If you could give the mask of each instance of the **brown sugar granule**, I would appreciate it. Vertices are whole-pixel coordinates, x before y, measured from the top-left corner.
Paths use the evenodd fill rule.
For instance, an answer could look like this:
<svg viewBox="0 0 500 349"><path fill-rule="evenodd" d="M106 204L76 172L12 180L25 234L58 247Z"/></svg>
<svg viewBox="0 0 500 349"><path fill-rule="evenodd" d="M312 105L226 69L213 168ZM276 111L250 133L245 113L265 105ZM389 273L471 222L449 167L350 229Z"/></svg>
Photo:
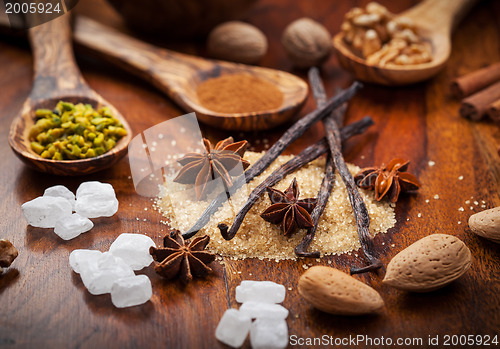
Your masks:
<svg viewBox="0 0 500 349"><path fill-rule="evenodd" d="M234 113L257 112L276 109L282 105L283 101L283 94L274 84L249 74L234 74L210 79L205 81L198 86L197 93L200 104L210 110L222 113Z"/></svg>
<svg viewBox="0 0 500 349"><path fill-rule="evenodd" d="M279 260L297 258L294 249L301 241L307 230L301 229L290 236L283 235L280 226L268 223L259 216L271 203L267 194L263 195L246 216L240 229L234 238L229 241L224 240L217 226L221 222L230 225L234 220L236 214L247 199L250 192L275 170L293 157L292 155L281 155L259 176L236 192L212 217L210 221L198 234L206 234L210 236L210 242L207 249L213 253L235 259L253 258ZM334 187L326 208L320 219L317 232L310 249L319 252L323 255L341 254L360 248L355 219L343 181L336 174ZM162 191L154 206L166 219L170 227L185 231L190 228L218 193L210 193L206 201L199 201L195 199L194 187L167 180L162 187ZM317 193L325 173L325 159L321 158L310 163L293 173L284 177L274 188L284 191L295 177L300 184L300 198L314 197ZM386 231L396 224L394 205L386 201L376 202L374 192L361 189L360 193L367 206L370 218L370 233L374 235ZM247 151L243 157L252 164L264 154ZM347 164L351 173L359 173L360 167Z"/></svg>

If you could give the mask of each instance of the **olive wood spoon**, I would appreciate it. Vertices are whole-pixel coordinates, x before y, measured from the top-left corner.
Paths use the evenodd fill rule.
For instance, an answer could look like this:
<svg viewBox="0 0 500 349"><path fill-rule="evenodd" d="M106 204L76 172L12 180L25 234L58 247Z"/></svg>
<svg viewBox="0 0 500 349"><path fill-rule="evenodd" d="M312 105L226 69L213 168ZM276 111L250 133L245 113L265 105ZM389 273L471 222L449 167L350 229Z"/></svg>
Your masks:
<svg viewBox="0 0 500 349"><path fill-rule="evenodd" d="M131 139L131 129L122 115L109 103L86 84L75 62L71 42L71 32L69 24L70 15L64 15L29 30L29 38L34 57L34 80L32 89L19 114L12 122L9 134L9 144L19 158L32 167L41 171L59 175L81 175L95 172L111 166L126 154L128 145ZM35 121L35 110L41 108L53 109L60 100L73 103L89 103L95 108L107 106L111 109L114 116L122 123L128 134L120 139L114 147L102 155L93 158L74 160L58 160L44 159L30 149L29 133Z"/></svg>
<svg viewBox="0 0 500 349"><path fill-rule="evenodd" d="M367 65L364 59L354 54L344 40L343 33L339 33L332 39L340 64L355 75L358 80L386 85L404 85L414 83L428 79L437 74L447 62L451 51L451 35L453 30L466 13L470 10L477 0L425 0L417 5L402 13L398 16L412 19L418 30L420 35L431 43L433 58L431 62L421 64L383 67L372 65Z"/></svg>
<svg viewBox="0 0 500 349"><path fill-rule="evenodd" d="M221 61L209 60L156 47L133 38L85 17L76 17L73 36L76 44L93 52L151 82L165 93L183 109L188 112L195 111L199 120L215 127L230 130L260 130L272 128L286 121L296 113L303 105L308 93L308 86L303 80L289 73L271 69ZM259 112L228 114L211 111L201 105L197 96L197 88L199 84L210 78L237 73L244 73L253 75L273 83L280 89L284 97L283 103L279 108Z"/></svg>

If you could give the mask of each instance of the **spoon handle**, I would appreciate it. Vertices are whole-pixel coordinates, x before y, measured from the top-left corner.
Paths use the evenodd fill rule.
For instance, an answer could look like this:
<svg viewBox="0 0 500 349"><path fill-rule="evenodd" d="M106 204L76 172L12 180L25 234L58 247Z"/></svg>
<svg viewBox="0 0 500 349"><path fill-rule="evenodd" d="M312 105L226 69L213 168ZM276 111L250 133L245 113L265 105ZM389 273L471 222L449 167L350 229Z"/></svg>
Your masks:
<svg viewBox="0 0 500 349"><path fill-rule="evenodd" d="M29 37L34 57L34 82L30 97L32 105L38 102L61 96L90 97L94 97L94 93L85 82L75 62L71 41L71 31L69 21L70 15L66 14L29 30Z"/></svg>
<svg viewBox="0 0 500 349"><path fill-rule="evenodd" d="M183 95L191 92L186 90L186 86L190 86L190 79L196 78L196 72L203 70L210 70L214 67L214 63L200 58L175 52L154 46L128 36L88 18L79 15L75 20L75 26L73 36L76 44L141 77L151 82L176 102L187 109L191 109L185 102Z"/></svg>
<svg viewBox="0 0 500 349"><path fill-rule="evenodd" d="M425 0L417 5L402 13L401 16L412 18L416 24L422 25L429 29L436 31L440 31L446 34L450 34L478 0Z"/></svg>

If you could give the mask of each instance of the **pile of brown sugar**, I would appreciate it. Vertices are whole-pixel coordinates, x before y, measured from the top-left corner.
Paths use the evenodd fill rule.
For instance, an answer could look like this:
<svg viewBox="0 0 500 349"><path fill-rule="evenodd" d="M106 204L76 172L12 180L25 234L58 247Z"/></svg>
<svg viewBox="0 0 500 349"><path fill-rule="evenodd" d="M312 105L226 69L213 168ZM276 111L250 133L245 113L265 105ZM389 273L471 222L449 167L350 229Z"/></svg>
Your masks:
<svg viewBox="0 0 500 349"><path fill-rule="evenodd" d="M291 236L284 236L281 227L264 221L259 215L271 204L267 194L263 195L248 213L240 229L234 238L229 241L224 240L217 227L218 223L225 223L231 226L237 212L248 198L249 193L271 173L293 157L292 155L281 155L259 176L235 193L212 217L209 223L197 233L210 235L210 242L207 249L219 255L237 259L253 258L281 260L286 259L297 259L293 249L300 243L306 231L301 229ZM360 248L355 219L345 186L342 180L336 173L334 187L326 208L319 222L317 233L310 247L310 251L318 251L323 255L329 255L346 253ZM191 187L167 180L164 184L160 197L156 199L154 207L166 218L161 222L185 232L193 225L210 203L217 193L211 193L206 201L196 201ZM284 191L295 177L300 187L300 198L315 197L323 179L325 170L325 159L321 158L312 162L295 172L287 176L274 187ZM388 202L376 202L373 191L366 191L361 189L360 194L366 204L370 218L370 233L374 235L388 230L396 224L394 205ZM247 151L244 158L253 164L264 154ZM350 173L357 173L360 169L356 166L349 164Z"/></svg>
<svg viewBox="0 0 500 349"><path fill-rule="evenodd" d="M276 109L282 105L283 101L283 94L278 87L271 83L262 79L249 74L233 74L220 77L209 79L200 84L197 90L197 93L200 104L206 108L215 112L226 113L238 113L257 112Z"/></svg>

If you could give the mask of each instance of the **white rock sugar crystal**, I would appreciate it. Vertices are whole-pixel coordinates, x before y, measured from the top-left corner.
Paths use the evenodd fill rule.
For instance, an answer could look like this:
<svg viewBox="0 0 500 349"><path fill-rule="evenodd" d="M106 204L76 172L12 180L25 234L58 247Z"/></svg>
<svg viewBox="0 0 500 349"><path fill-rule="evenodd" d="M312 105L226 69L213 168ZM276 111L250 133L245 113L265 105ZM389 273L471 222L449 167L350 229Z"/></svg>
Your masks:
<svg viewBox="0 0 500 349"><path fill-rule="evenodd" d="M102 183L98 181L90 181L81 183L76 192L76 199L86 196L93 196L98 195L102 197L112 198L116 198L115 192L111 184L107 183Z"/></svg>
<svg viewBox="0 0 500 349"><path fill-rule="evenodd" d="M267 303L282 303L285 297L286 291L285 286L269 281L257 281L243 280L240 285L236 287L236 301L240 303L251 301Z"/></svg>
<svg viewBox="0 0 500 349"><path fill-rule="evenodd" d="M25 203L21 206L23 214L29 225L42 228L54 228L57 221L62 217L71 215L72 211L71 205L69 201L60 197L44 196L42 197L38 197Z"/></svg>
<svg viewBox="0 0 500 349"><path fill-rule="evenodd" d="M152 296L152 288L151 283L148 277L144 275L140 275L136 276L130 265L134 265L137 269L141 269L152 262L152 258L149 254L149 246L155 246L153 241L149 237L139 234L122 234L113 242L110 251L102 253L96 250L90 250L80 249L72 251L69 257L69 262L71 267L75 272L80 274L83 284L91 294L96 295L111 293L111 299L113 304L119 308L129 307L146 303ZM114 254L124 256L125 260L120 257ZM130 262L129 259L133 261L129 264L124 261ZM112 249L115 254L111 253Z"/></svg>
<svg viewBox="0 0 500 349"><path fill-rule="evenodd" d="M278 304L248 301L248 302L243 303L239 309L240 312L247 315L253 319L258 318L266 318L285 319L288 317L289 311L284 307Z"/></svg>
<svg viewBox="0 0 500 349"><path fill-rule="evenodd" d="M96 295L103 294L111 292L111 288L114 282L119 279L132 276L136 276L133 271L128 264L127 264L120 258L113 256L110 252L105 252L96 259L95 263L90 262L86 267L89 268L82 268L80 274L83 282L85 286L91 294Z"/></svg>
<svg viewBox="0 0 500 349"><path fill-rule="evenodd" d="M289 342L288 333L288 329L286 321L282 319L258 318L252 323L250 331L250 337L251 347L254 349L282 349L287 347Z"/></svg>
<svg viewBox="0 0 500 349"><path fill-rule="evenodd" d="M130 307L146 303L152 296L152 287L149 278L145 275L139 275L135 276L132 276L119 279L114 282L111 289L111 299L113 304L118 308Z"/></svg>
<svg viewBox="0 0 500 349"><path fill-rule="evenodd" d="M223 315L216 329L215 335L217 339L223 343L235 348L241 346L245 340L248 335L250 329L251 323L250 317L242 313L236 309L228 309Z"/></svg>
<svg viewBox="0 0 500 349"><path fill-rule="evenodd" d="M78 214L75 213L69 216L65 216L61 218L56 222L54 232L64 240L68 240L72 239L76 237L82 233L86 232L92 229L94 225L89 219Z"/></svg>
<svg viewBox="0 0 500 349"><path fill-rule="evenodd" d="M75 209L75 205L76 201L75 195L66 187L62 185L57 185L48 188L45 190L43 196L60 197L67 199L67 200L71 203L73 211Z"/></svg>
<svg viewBox="0 0 500 349"><path fill-rule="evenodd" d="M96 181L91 181L82 183L77 190L76 195L76 203L75 208L76 212L83 216L88 218L109 217L115 214L118 209L118 201L116 198L115 192L113 188L110 184Z"/></svg>
<svg viewBox="0 0 500 349"><path fill-rule="evenodd" d="M70 254L69 261L70 265L74 272L79 273L83 270L90 268L89 264L96 264L98 259L102 254L102 252L95 250L82 249L73 250Z"/></svg>
<svg viewBox="0 0 500 349"><path fill-rule="evenodd" d="M139 234L123 233L117 237L117 238L112 244L109 250L114 256L122 258L132 269L139 270L151 264L153 259L149 252L150 246L156 246L153 240L149 237L145 235Z"/></svg>
<svg viewBox="0 0 500 349"><path fill-rule="evenodd" d="M113 216L117 212L119 204L117 198L103 198L96 196L88 196L77 199L75 207L75 211L83 216L90 218L109 217Z"/></svg>

